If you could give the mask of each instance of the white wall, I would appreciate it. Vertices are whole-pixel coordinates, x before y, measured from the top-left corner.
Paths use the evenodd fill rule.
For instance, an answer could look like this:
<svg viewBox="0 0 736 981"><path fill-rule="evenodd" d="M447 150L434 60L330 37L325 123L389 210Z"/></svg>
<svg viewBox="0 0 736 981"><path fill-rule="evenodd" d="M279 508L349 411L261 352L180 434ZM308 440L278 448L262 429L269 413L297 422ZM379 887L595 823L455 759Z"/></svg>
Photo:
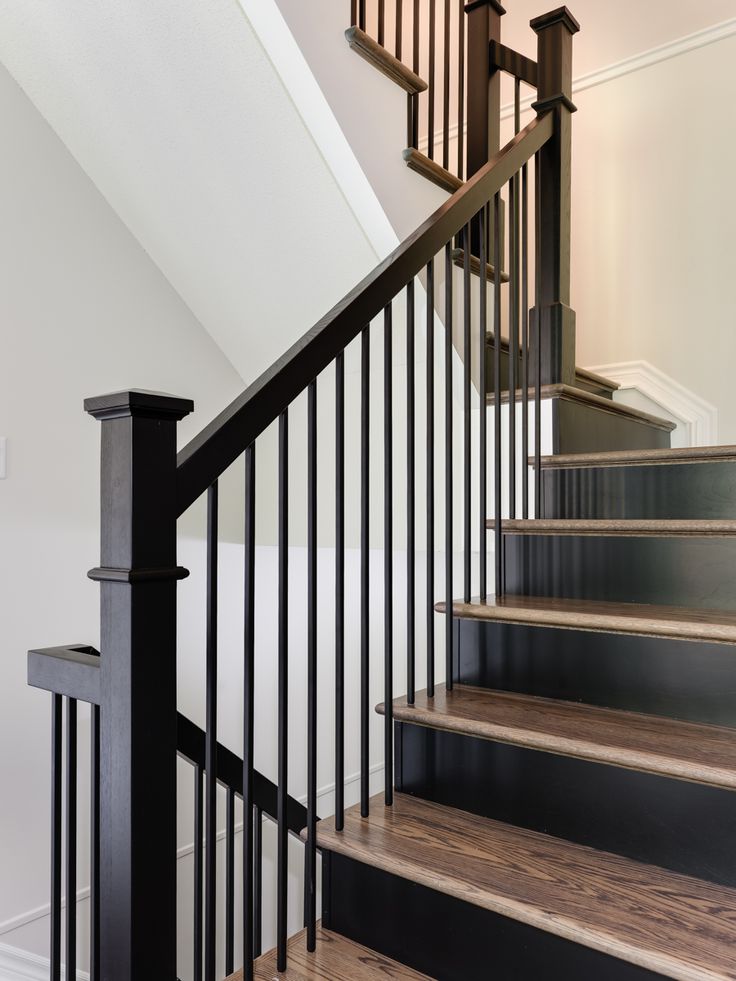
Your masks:
<svg viewBox="0 0 736 981"><path fill-rule="evenodd" d="M8 437L8 473L0 488L0 856L0 944L47 943L43 909L48 900L50 696L26 686L26 649L68 642L98 642L98 587L86 579L86 570L98 563L99 424L82 412L83 397L132 386L162 390L195 399L196 413L181 425L182 439L196 431L243 388L241 379L194 316L91 183L5 70L0 68L0 112L4 135L0 167L0 265L4 272L0 300L0 434ZM79 746L86 746L86 722L83 715ZM80 795L81 821L86 821L87 808ZM80 867L80 887L86 883Z"/></svg>

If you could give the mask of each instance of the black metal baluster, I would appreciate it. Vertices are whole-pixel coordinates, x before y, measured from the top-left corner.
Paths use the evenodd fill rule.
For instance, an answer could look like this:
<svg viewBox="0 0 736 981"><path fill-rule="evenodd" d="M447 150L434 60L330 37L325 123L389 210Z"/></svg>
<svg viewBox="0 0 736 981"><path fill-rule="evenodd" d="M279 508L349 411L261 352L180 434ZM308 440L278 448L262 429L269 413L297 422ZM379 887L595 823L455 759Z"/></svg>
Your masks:
<svg viewBox="0 0 736 981"><path fill-rule="evenodd" d="M385 706L384 729L385 803L389 807L393 802L393 438L393 388L392 365L392 304L384 309L384 702Z"/></svg>
<svg viewBox="0 0 736 981"><path fill-rule="evenodd" d="M443 131L442 135L443 165L445 169L449 169L449 123L450 101L450 0L444 0L444 31L443 54Z"/></svg>
<svg viewBox="0 0 736 981"><path fill-rule="evenodd" d="M395 55L397 59L401 61L402 57L403 39L403 4L402 0L396 0L396 24Z"/></svg>
<svg viewBox="0 0 736 981"><path fill-rule="evenodd" d="M91 704L90 773L91 777L90 820L90 969L89 973L90 981L100 981L100 706Z"/></svg>
<svg viewBox="0 0 736 981"><path fill-rule="evenodd" d="M377 39L379 45L384 46L385 42L385 0L378 0L378 16Z"/></svg>
<svg viewBox="0 0 736 981"><path fill-rule="evenodd" d="M203 965L203 843L204 821L204 770L199 766L195 766L194 775L194 848L193 862L194 900L193 947L193 981L202 981Z"/></svg>
<svg viewBox="0 0 736 981"><path fill-rule="evenodd" d="M413 70L415 74L419 75L419 50L420 28L420 5L419 0L414 0L413 11L413 26L412 30L413 56ZM418 93L411 96L412 120L412 139L411 146L417 149L419 140L419 97Z"/></svg>
<svg viewBox="0 0 736 981"><path fill-rule="evenodd" d="M406 347L407 369L407 698L408 704L415 704L415 690L416 586L415 528L416 524L415 489L415 284L413 278L407 286L406 299L407 307Z"/></svg>
<svg viewBox="0 0 736 981"><path fill-rule="evenodd" d="M316 943L316 921L317 917L316 896L317 855L316 840L317 816L317 587L318 580L317 557L317 383L315 379L308 386L307 488L308 534L307 550L308 554L307 585L308 612L307 635L307 666L308 670L307 687L307 805L308 813L307 840L305 854L305 875L307 898L305 913L307 932L307 950L314 951Z"/></svg>
<svg viewBox="0 0 736 981"><path fill-rule="evenodd" d="M369 444L370 430L370 326L362 329L361 341L361 532L360 536L361 590L360 697L360 793L361 815L367 818L369 811L369 722L370 716L369 689L369 510L370 448Z"/></svg>
<svg viewBox="0 0 736 981"><path fill-rule="evenodd" d="M436 0L430 0L429 17L429 54L428 77L428 133L427 154L430 160L434 160L435 140L435 67L436 53L435 49L436 13Z"/></svg>
<svg viewBox="0 0 736 981"><path fill-rule="evenodd" d="M51 876L50 903L50 981L61 981L61 919L62 897L62 834L63 806L62 791L63 783L62 760L63 732L63 700L60 694L52 694L51 754L51 852L50 856Z"/></svg>
<svg viewBox="0 0 736 981"><path fill-rule="evenodd" d="M541 329L541 219L540 204L541 200L540 187L540 155L538 151L535 155L535 250L536 254L535 267L535 335L534 339L535 359L535 428L534 451L535 466L534 505L534 518L541 518L541 348L542 344Z"/></svg>
<svg viewBox="0 0 736 981"><path fill-rule="evenodd" d="M458 3L459 18L458 25L458 155L458 169L457 176L462 179L464 174L464 123L465 73L465 8L463 0ZM466 255L470 254L469 247L466 241Z"/></svg>
<svg viewBox="0 0 736 981"><path fill-rule="evenodd" d="M253 785L254 747L255 671L255 547L256 525L256 448L253 444L246 449L244 461L245 466L244 589L244 737L243 772L243 981L252 981L254 952L253 936L254 930L253 900L254 884Z"/></svg>
<svg viewBox="0 0 736 981"><path fill-rule="evenodd" d="M464 318L463 341L464 360L463 383L463 489L464 505L463 518L464 540L464 554L463 559L464 571L463 590L465 603L470 602L472 585L472 550L471 529L472 523L471 500L471 313L470 263L472 254L471 237L471 225L467 224L463 231L464 262L463 269L463 314Z"/></svg>
<svg viewBox="0 0 736 981"><path fill-rule="evenodd" d="M527 520L529 515L529 346L528 270L528 170L526 162L522 168L521 269L521 300L522 388L523 394L522 413L522 517Z"/></svg>
<svg viewBox="0 0 736 981"><path fill-rule="evenodd" d="M226 801L226 888L225 911L225 973L228 978L234 971L235 903L235 796L233 790L228 787Z"/></svg>
<svg viewBox="0 0 736 981"><path fill-rule="evenodd" d="M67 698L66 793L66 929L65 974L66 978L76 978L77 922L76 914L77 870L77 701L73 698Z"/></svg>
<svg viewBox="0 0 736 981"><path fill-rule="evenodd" d="M516 179L515 174L509 181L509 284L508 298L509 308L508 400L509 424L508 462L509 470L508 484L509 498L509 518L515 518L516 496L516 391L518 344L518 278L517 274L518 202Z"/></svg>
<svg viewBox="0 0 736 981"><path fill-rule="evenodd" d="M481 603L487 600L487 419L486 337L487 331L487 272L486 223L487 209L484 205L478 217L480 278L479 317L479 430L479 591Z"/></svg>
<svg viewBox="0 0 736 981"><path fill-rule="evenodd" d="M288 797L288 457L288 410L284 410L279 416L278 459L279 480L278 501L278 741L277 846L277 971L286 971L287 960L288 843L287 805Z"/></svg>
<svg viewBox="0 0 736 981"><path fill-rule="evenodd" d="M357 15L358 5L357 0L351 0L350 15L350 26L357 26Z"/></svg>
<svg viewBox="0 0 736 981"><path fill-rule="evenodd" d="M502 521L501 516L502 502L501 440L502 436L501 399L501 263L500 214L500 192L494 195L494 538L495 560L495 591L497 596L503 596L503 556Z"/></svg>
<svg viewBox="0 0 736 981"><path fill-rule="evenodd" d="M256 805L253 812L254 834L254 885L252 903L253 901L253 957L258 958L262 952L262 889L263 867L263 842L262 838L263 818L261 809Z"/></svg>
<svg viewBox="0 0 736 981"><path fill-rule="evenodd" d="M206 817L205 876L205 981L215 981L216 971L216 927L217 923L216 896L217 792L217 705L218 571L218 485L216 481L209 488L207 498L207 596L206 631L206 732L205 755L205 813Z"/></svg>
<svg viewBox="0 0 736 981"><path fill-rule="evenodd" d="M434 377L434 259L427 265L426 286L427 299L426 322L426 475L427 483L426 498L427 502L426 549L427 557L426 590L427 644L427 693L429 697L434 697L435 673L434 548Z"/></svg>
<svg viewBox="0 0 736 981"><path fill-rule="evenodd" d="M344 830L344 714L345 695L344 672L345 548L344 517L345 513L344 491L345 481L345 422L344 399L345 386L344 365L344 353L340 352L336 360L336 509L335 630L335 693L336 703L335 726L335 826L338 831Z"/></svg>
<svg viewBox="0 0 736 981"><path fill-rule="evenodd" d="M453 445L452 368L452 331L453 309L452 272L452 246L449 242L445 248L445 462L445 582L446 604L446 688L451 691L453 687Z"/></svg>
<svg viewBox="0 0 736 981"><path fill-rule="evenodd" d="M358 0L358 24L361 30L365 31L366 27L366 0Z"/></svg>

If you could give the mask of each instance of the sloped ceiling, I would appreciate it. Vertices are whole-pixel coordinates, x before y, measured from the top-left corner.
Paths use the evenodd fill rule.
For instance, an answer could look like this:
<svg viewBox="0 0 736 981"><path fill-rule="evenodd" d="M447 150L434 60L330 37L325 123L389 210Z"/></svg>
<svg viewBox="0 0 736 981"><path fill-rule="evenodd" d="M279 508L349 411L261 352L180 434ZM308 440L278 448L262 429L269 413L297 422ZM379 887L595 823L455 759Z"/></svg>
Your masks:
<svg viewBox="0 0 736 981"><path fill-rule="evenodd" d="M237 0L51 0L6 0L0 7L0 59L247 382L252 379L319 318L375 264L376 256Z"/></svg>

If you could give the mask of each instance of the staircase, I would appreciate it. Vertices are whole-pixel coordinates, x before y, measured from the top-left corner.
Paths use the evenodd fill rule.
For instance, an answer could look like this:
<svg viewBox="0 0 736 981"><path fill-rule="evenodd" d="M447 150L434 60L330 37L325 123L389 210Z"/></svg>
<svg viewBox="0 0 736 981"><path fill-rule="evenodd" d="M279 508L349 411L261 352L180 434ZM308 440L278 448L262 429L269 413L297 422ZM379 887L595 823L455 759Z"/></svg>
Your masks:
<svg viewBox="0 0 736 981"><path fill-rule="evenodd" d="M446 0L443 23L459 15L467 130L460 86L458 168L449 171L448 112L436 141L431 112L425 162L419 161L421 95L441 90L431 42L429 82L419 76L418 4L414 5L413 65L402 64L401 3L394 8L395 51L386 51L386 4L379 2L377 37L370 36L364 3L353 3L350 46L405 90L412 167L455 177L450 199L177 455L176 423L194 408L189 400L134 390L88 399L84 408L102 424L101 561L89 574L101 587L101 652L80 644L29 653L29 683L52 693L51 979L76 972L76 903L61 903L76 888L77 838L76 790L77 702L92 705L90 976L115 981L145 977L206 979L509 979L725 981L736 978L736 761L735 662L736 447L669 449L670 423L616 404L613 383L575 367L574 314L569 304L569 171L572 37L578 26L565 7L535 19L537 63L500 45L501 5L491 0L456 7ZM242 753L218 742L218 552L221 478L235 465L243 475ZM176 586L189 572L176 564L176 520L201 498L206 502L206 725L202 729L176 711ZM276 497L277 545L277 711L267 734L256 726L259 674L256 538L264 485ZM290 445L302 450L306 513L306 690L289 684L294 578L290 573L290 482L302 459L289 456ZM192 961L177 952L177 755L191 766L195 881L190 896ZM494 145L501 70L523 83L538 87L537 116L502 149ZM305 704L306 808L290 794L295 696ZM399 684L394 550L406 548L405 684ZM265 952L264 821L275 827L273 949ZM321 582L317 557L328 486L335 578ZM376 673L381 686L383 792L372 793ZM378 588L369 566L378 468L383 576ZM346 566L346 510L355 503L360 534L358 575ZM329 704L331 773L320 769L320 711ZM334 779L334 813L319 820L317 786ZM218 789L224 790L224 877L217 863ZM254 765L261 741L277 748L270 777ZM416 385L416 332L426 337L425 384ZM542 400L551 407L551 455L542 455ZM352 596L359 607L359 644L346 643ZM348 803L351 756L359 760L357 804ZM393 363L397 326L402 326L406 357L399 371ZM359 364L359 392L348 392L347 358ZM236 871L236 812L242 802L242 859ZM278 429L276 460L262 448L269 427ZM417 575L420 522L430 560ZM290 859L298 842L303 860L295 888ZM472 423L474 361L478 370L478 425ZM431 0L430 38L439 32L439 5ZM304 929L295 931L289 912L297 900ZM380 415L375 418L375 372L381 377ZM397 425L404 426L398 482ZM330 678L320 652L329 643ZM327 609L330 637L317 623ZM370 345L380 341L380 369Z"/></svg>

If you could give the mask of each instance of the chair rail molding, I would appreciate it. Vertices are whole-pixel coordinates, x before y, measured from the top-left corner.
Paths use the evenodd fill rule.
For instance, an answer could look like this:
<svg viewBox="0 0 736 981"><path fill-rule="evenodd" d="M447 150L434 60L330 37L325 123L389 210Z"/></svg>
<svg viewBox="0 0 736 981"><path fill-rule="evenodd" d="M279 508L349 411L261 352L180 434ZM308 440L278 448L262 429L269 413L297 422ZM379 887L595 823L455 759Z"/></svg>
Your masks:
<svg viewBox="0 0 736 981"><path fill-rule="evenodd" d="M673 417L682 428L686 441L685 445L696 446L716 445L718 438L718 409L713 405L647 361L632 361L598 365L589 369L603 375L620 385L617 396L626 391L637 391L657 404L667 414Z"/></svg>

